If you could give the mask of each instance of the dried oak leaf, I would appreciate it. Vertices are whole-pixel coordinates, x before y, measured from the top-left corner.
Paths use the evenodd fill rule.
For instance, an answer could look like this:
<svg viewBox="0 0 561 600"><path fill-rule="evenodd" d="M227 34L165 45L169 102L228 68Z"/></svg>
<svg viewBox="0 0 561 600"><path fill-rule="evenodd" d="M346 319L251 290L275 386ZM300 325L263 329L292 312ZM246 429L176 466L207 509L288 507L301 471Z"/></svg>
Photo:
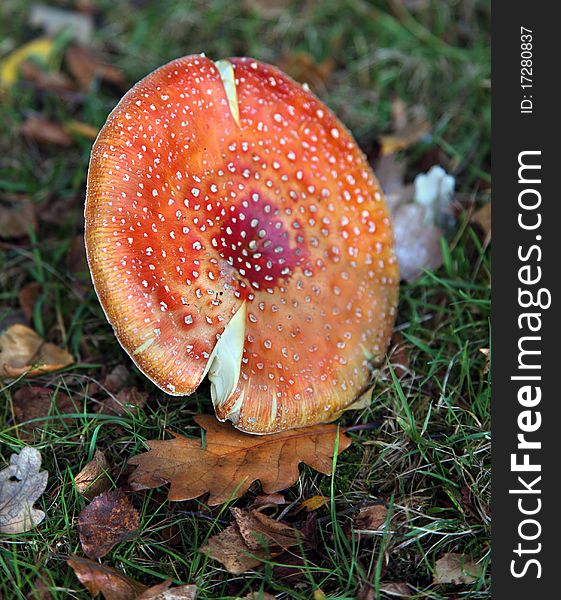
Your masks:
<svg viewBox="0 0 561 600"><path fill-rule="evenodd" d="M90 593L94 597L101 593L106 600L133 600L146 591L147 587L131 578L128 577L123 573L94 561L83 557L73 556L66 562L74 571L77 577Z"/></svg>
<svg viewBox="0 0 561 600"><path fill-rule="evenodd" d="M121 490L113 490L101 494L93 499L91 503L82 511L78 518L78 526L81 545L86 555L91 558L96 559L103 557L117 544L132 536L138 530L140 523L140 517L138 511L134 508L129 500Z"/></svg>
<svg viewBox="0 0 561 600"><path fill-rule="evenodd" d="M70 120L65 123L65 128L67 132L75 136L82 137L89 140L94 141L97 137L101 128L95 126L88 123L83 122L75 120Z"/></svg>
<svg viewBox="0 0 561 600"><path fill-rule="evenodd" d="M220 533L211 538L199 551L222 563L228 572L235 574L243 573L258 566L266 559L277 556L290 547L299 545L302 536L297 530L283 523L274 520L256 510L249 511L235 508L231 509L235 522Z"/></svg>
<svg viewBox="0 0 561 600"><path fill-rule="evenodd" d="M390 348L388 352L388 357L396 375L399 378L407 374L410 368L410 364L408 350L403 336L398 332L394 332L391 337Z"/></svg>
<svg viewBox="0 0 561 600"><path fill-rule="evenodd" d="M431 124L421 118L413 122L408 123L401 129L390 134L380 136L378 140L381 146L380 150L381 156L386 156L408 148L419 141L431 131Z"/></svg>
<svg viewBox="0 0 561 600"><path fill-rule="evenodd" d="M380 590L383 591L391 597L400 598L409 598L413 596L413 592L408 584L404 582L380 582Z"/></svg>
<svg viewBox="0 0 561 600"><path fill-rule="evenodd" d="M34 85L34 87L40 90L54 92L62 95L66 92L71 92L75 90L73 83L64 73L57 71L43 69L42 67L33 62L28 60L21 63L20 68L20 72L23 78Z"/></svg>
<svg viewBox="0 0 561 600"><path fill-rule="evenodd" d="M478 564L469 557L458 553L447 553L435 562L435 570L433 576L433 584L469 584L474 582L480 577L482 570L481 565Z"/></svg>
<svg viewBox="0 0 561 600"><path fill-rule="evenodd" d="M33 376L61 369L68 366L74 362L73 357L66 350L62 349L51 343L46 342L33 330L21 324L14 324L0 334L0 379L4 377L19 377L23 375Z"/></svg>
<svg viewBox="0 0 561 600"><path fill-rule="evenodd" d="M134 385L133 387L122 389L114 396L107 397L99 407L99 412L106 414L112 414L122 416L133 413L144 406L148 397L148 393L139 391Z"/></svg>
<svg viewBox="0 0 561 600"><path fill-rule="evenodd" d="M377 504L361 508L357 515L354 518L354 523L355 529L362 530L377 530L384 525L387 516L388 510L386 506L382 504Z"/></svg>
<svg viewBox="0 0 561 600"><path fill-rule="evenodd" d="M26 600L54 600L51 590L56 587L49 574L41 571L32 584L32 588L26 598Z"/></svg>
<svg viewBox="0 0 561 600"><path fill-rule="evenodd" d="M262 550L251 551L247 548L235 522L220 533L210 538L204 546L200 548L200 552L222 563L228 572L234 574L239 574L250 570L260 565L266 557L266 552Z"/></svg>
<svg viewBox="0 0 561 600"><path fill-rule="evenodd" d="M48 478L48 471L40 471L42 458L38 450L31 447L24 447L19 454L13 453L10 458L10 465L0 471L0 533L21 533L29 530L41 522L46 515L43 511L33 508L33 505L45 490Z"/></svg>
<svg viewBox="0 0 561 600"><path fill-rule="evenodd" d="M51 121L42 117L34 116L28 116L20 128L21 133L26 137L40 144L50 144L63 147L67 147L73 144L73 139L62 124Z"/></svg>
<svg viewBox="0 0 561 600"><path fill-rule="evenodd" d="M34 205L27 197L13 196L8 200L4 200L0 201L0 238L7 239L13 239L27 236L36 229L37 223Z"/></svg>
<svg viewBox="0 0 561 600"><path fill-rule="evenodd" d="M253 508L277 506L286 504L286 498L282 494L276 493L268 494L258 495L253 502L251 506Z"/></svg>
<svg viewBox="0 0 561 600"><path fill-rule="evenodd" d="M85 467L75 476L75 486L78 492L88 499L92 499L105 491L110 487L111 483L108 473L109 469L109 464L103 452L97 449L93 459L85 465Z"/></svg>
<svg viewBox="0 0 561 600"><path fill-rule="evenodd" d="M35 306L38 300L42 290L42 286L37 282L30 282L21 288L18 293L18 297L19 303L27 321L31 322L35 308Z"/></svg>
<svg viewBox="0 0 561 600"><path fill-rule="evenodd" d="M335 66L335 62L331 56L319 63L315 61L314 57L310 54L306 52L301 51L284 55L279 61L278 65L281 70L297 81L308 84L316 92L325 90L331 80Z"/></svg>
<svg viewBox="0 0 561 600"><path fill-rule="evenodd" d="M62 424L59 415L71 413L76 413L79 409L68 395L59 390L52 390L48 388L35 386L24 386L15 392L12 399L13 412L16 423L20 424L30 422L22 428L23 434L31 434L35 429L54 428Z"/></svg>
<svg viewBox="0 0 561 600"><path fill-rule="evenodd" d="M101 386L110 394L116 394L122 390L125 386L126 382L129 377L129 371L123 364L119 364L112 369L104 378L101 382Z"/></svg>
<svg viewBox="0 0 561 600"><path fill-rule="evenodd" d="M485 243L488 243L491 239L492 223L491 216L492 210L491 206L491 202L488 202L475 212L471 217L471 221L479 225L485 235Z"/></svg>
<svg viewBox="0 0 561 600"><path fill-rule="evenodd" d="M246 546L253 550L259 549L264 546L285 549L299 544L300 537L298 531L290 526L270 518L256 510L252 510L248 511L232 507L231 511L235 518L241 535Z"/></svg>
<svg viewBox="0 0 561 600"><path fill-rule="evenodd" d="M68 48L65 55L66 61L69 71L83 89L88 90L95 79L101 79L120 87L124 86L126 82L125 76L121 70L114 66L109 64L99 55L83 47L77 45L73 45Z"/></svg>
<svg viewBox="0 0 561 600"><path fill-rule="evenodd" d="M195 600L197 592L197 587L194 585L183 585L171 588L171 580L168 580L151 587L135 598L135 600Z"/></svg>
<svg viewBox="0 0 561 600"><path fill-rule="evenodd" d="M321 473L330 474L336 438L339 434L339 452L345 450L352 441L334 425L319 425L287 431L265 436L254 436L240 432L230 424L217 421L212 415L199 415L194 419L206 432L206 446L202 445L201 440L177 436L171 440L149 440L150 451L134 457L128 463L138 466L129 479L132 489L139 490L158 487L171 482L168 498L172 501L182 501L199 497L206 492L210 493L208 505L217 505L244 494L255 480L259 479L265 493L273 493L289 487L298 480L298 463L304 462Z"/></svg>

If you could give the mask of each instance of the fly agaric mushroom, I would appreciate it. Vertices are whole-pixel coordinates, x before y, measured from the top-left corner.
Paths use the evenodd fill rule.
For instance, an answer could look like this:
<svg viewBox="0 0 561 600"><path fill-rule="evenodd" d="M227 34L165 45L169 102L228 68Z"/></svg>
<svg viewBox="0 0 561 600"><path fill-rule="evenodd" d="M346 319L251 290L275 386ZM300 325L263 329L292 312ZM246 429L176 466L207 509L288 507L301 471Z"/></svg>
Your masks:
<svg viewBox="0 0 561 600"><path fill-rule="evenodd" d="M161 67L134 86L113 110L94 145L89 169L85 215L87 256L97 294L119 341L142 372L169 395L190 395L208 373L216 416L247 432L262 434L334 420L358 397L369 379L371 362L382 359L393 326L399 281L390 220L381 191L362 152L341 122L309 91L272 66L245 57L213 62L204 56L186 56Z"/></svg>

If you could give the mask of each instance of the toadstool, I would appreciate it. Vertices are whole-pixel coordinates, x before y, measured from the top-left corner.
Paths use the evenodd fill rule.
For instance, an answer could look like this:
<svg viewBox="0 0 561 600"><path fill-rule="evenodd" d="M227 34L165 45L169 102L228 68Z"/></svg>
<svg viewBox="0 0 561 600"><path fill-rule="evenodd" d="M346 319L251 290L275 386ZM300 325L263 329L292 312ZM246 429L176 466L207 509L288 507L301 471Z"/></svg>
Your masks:
<svg viewBox="0 0 561 600"><path fill-rule="evenodd" d="M334 420L361 394L370 376L371 364L384 356L394 320L399 279L391 224L382 193L365 158L347 129L313 94L274 67L245 57L216 61L200 55L175 59L136 84L113 110L94 145L89 168L85 214L87 254L95 290L118 339L139 369L168 395L191 395L208 373L216 416L247 432L262 434Z"/></svg>

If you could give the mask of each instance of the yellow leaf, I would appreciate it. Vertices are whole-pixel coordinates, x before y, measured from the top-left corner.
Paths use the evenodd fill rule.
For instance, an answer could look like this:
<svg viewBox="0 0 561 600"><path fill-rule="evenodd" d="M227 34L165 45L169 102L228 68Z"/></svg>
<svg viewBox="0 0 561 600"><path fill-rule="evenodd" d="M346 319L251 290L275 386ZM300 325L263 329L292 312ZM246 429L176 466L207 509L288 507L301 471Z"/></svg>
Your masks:
<svg viewBox="0 0 561 600"><path fill-rule="evenodd" d="M379 136L379 142L381 146L380 152L382 156L386 156L408 148L419 141L432 130L430 125L427 121L421 120L407 125L402 129L391 134Z"/></svg>
<svg viewBox="0 0 561 600"><path fill-rule="evenodd" d="M76 134L91 140L95 140L99 132L99 128L89 124L74 120L72 120L65 123L65 129L68 133L72 134Z"/></svg>
<svg viewBox="0 0 561 600"><path fill-rule="evenodd" d="M48 38L38 38L24 45L10 53L0 64L0 87L9 88L17 81L20 67L22 63L32 57L40 58L45 62L49 62L53 53L54 44L52 39Z"/></svg>
<svg viewBox="0 0 561 600"><path fill-rule="evenodd" d="M323 506L329 503L329 498L321 495L317 495L309 498L303 501L297 509L297 513L304 509L308 512L311 512L318 509Z"/></svg>

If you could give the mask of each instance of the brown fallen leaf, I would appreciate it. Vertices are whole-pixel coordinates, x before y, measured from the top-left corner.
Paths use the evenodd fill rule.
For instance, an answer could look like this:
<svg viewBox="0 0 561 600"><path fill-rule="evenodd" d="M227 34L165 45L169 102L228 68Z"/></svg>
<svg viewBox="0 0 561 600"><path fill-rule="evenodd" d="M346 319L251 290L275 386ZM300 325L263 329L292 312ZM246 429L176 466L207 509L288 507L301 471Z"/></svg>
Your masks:
<svg viewBox="0 0 561 600"><path fill-rule="evenodd" d="M171 588L171 579L146 589L141 595L140 595L135 598L135 600L195 600L197 593L197 586L193 585L184 585Z"/></svg>
<svg viewBox="0 0 561 600"><path fill-rule="evenodd" d="M87 261L83 233L75 236L71 239L66 257L66 266L69 274L73 281L72 286L74 291L82 297L90 290L92 285L91 278Z"/></svg>
<svg viewBox="0 0 561 600"><path fill-rule="evenodd" d="M375 594L374 587L370 584L366 583L359 590L356 600L375 600Z"/></svg>
<svg viewBox="0 0 561 600"><path fill-rule="evenodd" d="M406 102L397 96L395 96L391 102L391 113L392 129L395 131L399 131L403 129L407 126L409 122L408 107Z"/></svg>
<svg viewBox="0 0 561 600"><path fill-rule="evenodd" d="M30 282L21 288L18 293L19 304L28 322L32 321L34 310L42 290L41 284L37 282Z"/></svg>
<svg viewBox="0 0 561 600"><path fill-rule="evenodd" d="M260 495L256 497L252 505L252 508L255 508L267 506L277 506L286 504L286 499L282 494L276 493L271 493L273 494Z"/></svg>
<svg viewBox="0 0 561 600"><path fill-rule="evenodd" d="M112 369L104 378L101 382L101 386L110 394L116 394L123 389L129 376L129 372L125 365L119 364Z"/></svg>
<svg viewBox="0 0 561 600"><path fill-rule="evenodd" d="M285 552L275 558L277 563L272 570L274 581L281 581L292 584L299 582L307 578L306 574L309 573L309 562L302 556L294 552Z"/></svg>
<svg viewBox="0 0 561 600"><path fill-rule="evenodd" d="M41 222L60 226L65 223L75 223L80 211L79 197L73 196L51 199L47 202L42 203L37 209L38 216Z"/></svg>
<svg viewBox="0 0 561 600"><path fill-rule="evenodd" d="M148 393L139 391L135 386L123 389L116 394L116 396L110 396L99 406L99 412L106 414L114 414L120 416L130 414L144 406L148 397Z"/></svg>
<svg viewBox="0 0 561 600"><path fill-rule="evenodd" d="M329 502L329 498L321 495L315 495L303 501L296 510L295 515L305 509L308 513L309 512L316 510L328 504Z"/></svg>
<svg viewBox="0 0 561 600"><path fill-rule="evenodd" d="M71 239L66 257L66 268L74 275L88 273L89 271L86 255L84 236L83 234L78 234Z"/></svg>
<svg viewBox="0 0 561 600"><path fill-rule="evenodd" d="M239 574L250 570L260 565L266 557L266 552L262 550L251 551L247 548L236 524L234 523L218 534L210 538L204 546L200 548L200 552L222 563L228 572L234 574Z"/></svg>
<svg viewBox="0 0 561 600"><path fill-rule="evenodd" d="M74 413L78 410L71 398L66 394L59 390L52 390L48 388L35 386L24 386L16 391L13 396L12 401L13 411L16 423L20 424L32 421L24 429L30 432L36 429L43 429L46 427L56 427L60 422L58 415ZM49 415L53 416L49 419Z"/></svg>
<svg viewBox="0 0 561 600"><path fill-rule="evenodd" d="M22 237L26 237L36 229L37 223L34 205L27 197L14 196L7 200L0 200L0 238L7 239L14 239Z"/></svg>
<svg viewBox="0 0 561 600"><path fill-rule="evenodd" d="M380 590L383 591L391 597L402 598L409 598L413 596L412 590L408 584L404 582L380 582Z"/></svg>
<svg viewBox="0 0 561 600"><path fill-rule="evenodd" d="M80 514L78 518L78 526L81 545L86 555L91 558L96 559L103 557L117 544L129 538L138 530L140 523L140 515L123 492L118 489L103 493L96 497L92 501Z"/></svg>
<svg viewBox="0 0 561 600"><path fill-rule="evenodd" d="M42 457L38 450L32 447L23 447L19 454L14 453L10 457L10 465L0 471L0 533L8 533L13 534L25 532L42 522L46 513L32 506L43 493L46 487L49 473L41 468Z"/></svg>
<svg viewBox="0 0 561 600"><path fill-rule="evenodd" d="M146 591L148 587L128 577L123 573L92 560L77 556L73 556L66 562L73 570L79 580L88 590L93 597L97 596L101 593L106 600L135 600L138 596Z"/></svg>
<svg viewBox="0 0 561 600"><path fill-rule="evenodd" d="M411 146L422 139L431 129L430 125L419 112L419 107L412 107L418 111L411 120L409 114L411 112L406 103L397 96L391 101L392 119L392 133L380 136L378 140L380 144L380 153L382 157L388 156L394 154Z"/></svg>
<svg viewBox="0 0 561 600"><path fill-rule="evenodd" d="M258 566L266 559L277 556L284 550L299 544L302 537L297 530L283 523L274 520L255 510L248 511L234 508L231 510L236 522L232 524L223 531L209 539L205 545L199 551L222 563L228 572L235 574L243 573Z"/></svg>
<svg viewBox="0 0 561 600"><path fill-rule="evenodd" d="M278 61L278 65L281 70L297 81L309 84L312 89L317 92L321 92L325 90L329 83L332 77L335 65L333 58L329 57L319 63L315 61L314 57L310 54L306 52L301 51L292 53L286 54Z"/></svg>
<svg viewBox="0 0 561 600"><path fill-rule="evenodd" d="M67 132L73 135L80 136L93 141L97 138L100 130L99 127L86 123L74 120L70 120L65 123L64 127Z"/></svg>
<svg viewBox="0 0 561 600"><path fill-rule="evenodd" d="M88 499L91 499L107 490L111 486L111 481L108 475L109 468L109 464L103 452L97 449L93 459L85 465L85 466L75 477L75 486L78 492Z"/></svg>
<svg viewBox="0 0 561 600"><path fill-rule="evenodd" d="M247 547L253 550L261 548L265 545L268 547L277 547L285 549L299 544L300 537L296 529L290 526L270 518L256 510L252 510L248 511L232 507L231 511L235 518L241 535Z"/></svg>
<svg viewBox="0 0 561 600"><path fill-rule="evenodd" d="M275 596L269 593L261 591L255 591L249 593L242 598L242 600L276 600Z"/></svg>
<svg viewBox="0 0 561 600"><path fill-rule="evenodd" d="M20 73L25 80L33 84L35 88L45 91L50 91L59 94L75 91L75 87L72 81L62 72L50 70L46 70L42 68L34 62L30 61L24 61L20 66Z"/></svg>
<svg viewBox="0 0 561 600"><path fill-rule="evenodd" d="M378 140L380 144L380 152L382 156L386 156L408 148L419 141L430 132L431 128L430 124L422 118L406 125L401 129L393 133L379 136Z"/></svg>
<svg viewBox="0 0 561 600"><path fill-rule="evenodd" d="M478 564L469 557L458 553L447 553L436 561L433 579L433 584L469 584L475 582L480 576L482 572L481 565Z"/></svg>
<svg viewBox="0 0 561 600"><path fill-rule="evenodd" d="M397 378L399 378L408 373L410 364L409 360L409 356L404 338L399 332L394 332L392 335L390 348L388 352L388 356Z"/></svg>
<svg viewBox="0 0 561 600"><path fill-rule="evenodd" d="M67 49L65 56L69 71L83 89L88 90L95 79L101 79L120 87L124 86L126 82L125 77L121 70L114 66L109 64L98 54L81 46L73 45Z"/></svg>
<svg viewBox="0 0 561 600"><path fill-rule="evenodd" d="M152 587L148 587L127 576L121 572L83 557L73 556L66 562L74 571L79 580L88 590L94 598L101 593L106 600L192 600L196 598L197 589L196 585L183 585L171 588L171 580L165 581Z"/></svg>
<svg viewBox="0 0 561 600"><path fill-rule="evenodd" d="M265 493L273 493L290 487L298 478L298 463L304 462L321 473L330 474L334 447L338 434L340 453L352 442L336 425L322 425L290 430L266 436L255 436L238 431L229 423L221 423L212 415L199 415L194 419L206 432L206 445L204 449L200 439L192 439L177 435L173 440L149 440L150 451L134 457L128 463L138 466L128 479L134 490L154 488L171 482L168 498L173 501L194 499L209 491L208 505L217 505L244 494L255 480L259 479Z"/></svg>
<svg viewBox="0 0 561 600"><path fill-rule="evenodd" d="M56 587L54 583L50 578L48 574L44 572L40 572L33 583L32 588L26 598L26 600L54 600L52 595L51 590Z"/></svg>
<svg viewBox="0 0 561 600"><path fill-rule="evenodd" d="M50 144L63 147L71 146L74 141L63 125L38 116L28 116L20 128L21 133L26 137L40 144Z"/></svg>
<svg viewBox="0 0 561 600"><path fill-rule="evenodd" d="M488 243L491 239L491 215L492 211L491 206L491 202L488 202L474 213L471 218L471 221L479 225L483 232L485 236L485 243Z"/></svg>
<svg viewBox="0 0 561 600"><path fill-rule="evenodd" d="M366 531L377 530L381 528L385 523L388 511L387 507L382 504L373 505L361 508L353 520L355 529Z"/></svg>
<svg viewBox="0 0 561 600"><path fill-rule="evenodd" d="M65 350L51 343L46 342L33 330L23 324L14 324L0 334L0 379L7 377L33 376L61 369L68 366L74 362L73 357Z"/></svg>

